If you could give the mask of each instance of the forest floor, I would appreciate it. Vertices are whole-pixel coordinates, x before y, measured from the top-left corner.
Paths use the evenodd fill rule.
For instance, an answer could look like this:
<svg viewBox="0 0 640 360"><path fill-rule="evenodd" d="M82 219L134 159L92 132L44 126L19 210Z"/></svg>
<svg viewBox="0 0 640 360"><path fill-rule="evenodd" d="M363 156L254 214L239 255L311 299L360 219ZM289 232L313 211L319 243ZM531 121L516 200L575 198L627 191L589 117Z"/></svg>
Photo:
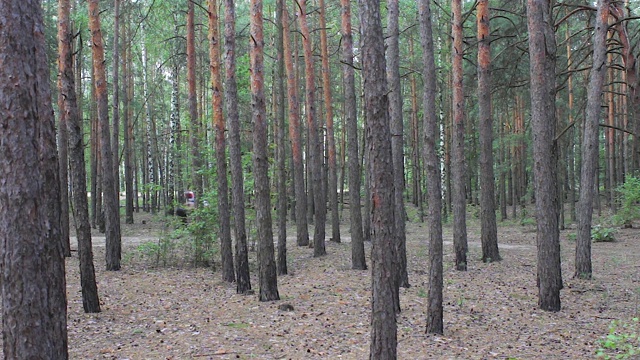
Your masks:
<svg viewBox="0 0 640 360"><path fill-rule="evenodd" d="M123 266L121 272L104 271L104 236L94 233L94 254L102 313L86 315L82 309L77 253L67 261L69 352L72 359L368 359L371 285L370 271L352 271L348 223L341 228L342 243L327 242L327 256L313 259L313 249L297 247L292 228L288 237L288 266L290 274L277 279L281 301L259 302L256 295L237 295L235 285L222 282L219 267L161 266L143 256L145 247L153 246L167 229L162 218L136 212L134 225L123 224ZM460 272L453 269L451 225L445 225L444 318L444 336L425 335L428 282L428 224L414 221L407 223L407 247L410 288L400 290L402 312L398 315L398 359L596 359L596 352L614 320L627 324L637 315L640 302L640 229L617 230L615 243L593 243L594 280L573 280L575 242L570 239L576 228L561 231L563 289L561 293L562 311L555 313L543 312L537 307L535 226L511 221L497 224L502 261L489 264L481 263L479 220L470 215L468 231L469 244L468 271ZM252 286L257 291L255 252L251 252ZM293 311L279 310L281 304L291 304ZM371 244L366 244L368 257Z"/></svg>

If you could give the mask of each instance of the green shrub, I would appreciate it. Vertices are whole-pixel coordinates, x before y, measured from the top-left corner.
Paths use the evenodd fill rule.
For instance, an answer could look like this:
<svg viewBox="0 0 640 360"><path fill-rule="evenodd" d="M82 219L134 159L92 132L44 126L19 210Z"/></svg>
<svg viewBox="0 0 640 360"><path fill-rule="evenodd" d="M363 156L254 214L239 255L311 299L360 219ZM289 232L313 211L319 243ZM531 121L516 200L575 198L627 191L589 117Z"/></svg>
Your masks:
<svg viewBox="0 0 640 360"><path fill-rule="evenodd" d="M609 325L609 333L605 338L600 340L600 346L596 352L596 355L607 360L612 359L630 359L640 354L640 341L639 332L640 328L639 319L636 317L626 322L615 320Z"/></svg>
<svg viewBox="0 0 640 360"><path fill-rule="evenodd" d="M626 179L625 183L619 186L616 190L618 191L621 204L621 207L614 217L614 222L618 225L622 225L626 227L631 227L632 222L635 220L640 219L640 178L636 177L630 177Z"/></svg>
<svg viewBox="0 0 640 360"><path fill-rule="evenodd" d="M599 224L592 227L591 238L593 242L615 242L615 237L616 229L609 227L605 227Z"/></svg>

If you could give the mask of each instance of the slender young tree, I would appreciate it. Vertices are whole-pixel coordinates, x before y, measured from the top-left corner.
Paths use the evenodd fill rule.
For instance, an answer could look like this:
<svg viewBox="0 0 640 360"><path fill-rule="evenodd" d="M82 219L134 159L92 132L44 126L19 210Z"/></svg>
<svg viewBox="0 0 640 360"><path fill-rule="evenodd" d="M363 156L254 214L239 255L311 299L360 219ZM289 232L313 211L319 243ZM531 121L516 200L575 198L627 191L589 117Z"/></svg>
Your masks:
<svg viewBox="0 0 640 360"><path fill-rule="evenodd" d="M225 0L225 42L224 46L225 78L225 101L229 126L229 148L232 188L232 193L235 239L236 289L237 293L242 294L249 293L251 289L245 221L244 200L244 182L242 170L239 115L238 111L235 50L236 37L235 30L235 7L234 0Z"/></svg>
<svg viewBox="0 0 640 360"><path fill-rule="evenodd" d="M534 135L533 146L533 164L537 225L537 281L539 293L538 303L541 309L549 311L560 311L560 291L563 287L561 273L556 176L557 149L554 140L555 124L555 72L556 46L551 4L550 0L528 0L527 5L530 56L531 102L532 131Z"/></svg>
<svg viewBox="0 0 640 360"><path fill-rule="evenodd" d="M331 216L332 235L330 239L335 242L341 242L340 235L340 221L338 209L338 186L336 156L336 150L334 126L331 86L331 78L329 62L327 32L325 0L320 0L318 4L320 12L320 42L322 69L322 84L325 109L327 147L326 151L328 156L328 176L327 191Z"/></svg>
<svg viewBox="0 0 640 360"><path fill-rule="evenodd" d="M305 190L304 167L302 157L302 140L301 127L296 79L296 74L294 70L288 19L288 9L287 11L286 1L283 5L283 12L282 16L284 60L287 83L289 134L292 149L293 177L295 192L295 205L301 214L296 216L297 246L309 246L308 222L307 217L302 215L302 211L306 210L307 206L307 198Z"/></svg>
<svg viewBox="0 0 640 360"><path fill-rule="evenodd" d="M395 210L394 215L397 254L398 278L398 286L406 288L410 287L407 269L406 241L404 197L404 149L402 103L402 91L400 77L399 19L399 0L387 0L388 11L387 58L388 62L387 71L387 78L389 86L389 108L391 132L393 169L395 190L394 195Z"/></svg>
<svg viewBox="0 0 640 360"><path fill-rule="evenodd" d="M362 41L362 58L364 85L364 103L367 143L370 156L370 167L372 210L372 302L370 359L396 359L397 355L396 295L397 289L396 248L394 232L394 185L390 128L388 110L388 93L385 73L386 66L383 34L379 0L359 0Z"/></svg>
<svg viewBox="0 0 640 360"><path fill-rule="evenodd" d="M436 106L436 73L432 26L431 17L430 0L420 0L419 7L420 30L423 53L424 94L423 98L424 114L424 138L425 142L424 153L427 182L429 230L429 283L426 333L443 334L443 247L442 224L442 196L440 167L441 162L438 156L438 149L439 133Z"/></svg>
<svg viewBox="0 0 640 360"><path fill-rule="evenodd" d="M120 90L119 85L120 47L120 0L114 0L114 22L113 45L113 70L112 74L113 92L113 98L112 109L113 113L112 130L112 138L111 142L113 158L114 186L116 194L118 194L118 207L119 205L119 194L120 190L119 181L119 133L120 123L119 98Z"/></svg>
<svg viewBox="0 0 640 360"><path fill-rule="evenodd" d="M264 70L263 59L264 55L263 12L263 4L261 0L250 0L250 75L252 99L253 139L253 155L257 230L258 234L259 301L280 300L277 285L277 278L272 230L269 181L268 174L267 129L266 108L264 90Z"/></svg>
<svg viewBox="0 0 640 360"><path fill-rule="evenodd" d="M133 215L134 209L133 154L133 123L131 114L132 108L130 103L132 98L129 93L131 81L130 80L131 74L129 73L130 69L131 55L130 50L131 46L128 44L122 48L122 58L123 104L123 114L124 166L125 188L125 223L130 224L134 224L134 219ZM128 34L128 21L125 21L124 32L125 44Z"/></svg>
<svg viewBox="0 0 640 360"><path fill-rule="evenodd" d="M593 36L593 64L591 69L589 85L587 91L587 100L586 119L583 131L580 190L578 209L578 219L576 244L575 277L583 279L591 279L592 274L591 251L591 227L593 212L593 204L595 195L595 181L598 158L598 125L601 113L602 89L607 69L607 46L606 42L608 27L610 0L599 0L595 28Z"/></svg>
<svg viewBox="0 0 640 360"><path fill-rule="evenodd" d="M61 222L61 240L65 257L71 257L69 230L69 177L68 136L67 122L69 121L67 113L63 110L65 100L61 91L58 91L58 140L57 144L58 148L58 155L60 163L59 168L60 190L61 212L60 216ZM61 60L63 50L59 45L58 49L59 55L58 67L59 71L58 78L58 89L62 89ZM64 36L61 32L63 27L59 17L58 24L58 43Z"/></svg>
<svg viewBox="0 0 640 360"><path fill-rule="evenodd" d="M218 186L218 208L219 216L221 256L222 268L222 281L235 282L235 273L233 261L233 255L230 225L230 216L228 192L226 153L225 128L225 121L223 111L223 100L222 96L223 89L221 75L221 70L218 27L218 8L216 0L209 0L208 5L209 37L209 54L212 90L212 102L213 124L215 132L216 165Z"/></svg>
<svg viewBox="0 0 640 360"><path fill-rule="evenodd" d="M478 90L479 124L480 156L479 166L480 176L480 189L482 262L489 262L501 260L498 247L495 201L495 184L493 152L493 122L491 98L491 72L490 23L489 0L479 0L477 4L477 19L478 59Z"/></svg>
<svg viewBox="0 0 640 360"><path fill-rule="evenodd" d="M118 195L115 190L113 166L113 155L111 145L108 106L107 84L105 68L104 49L99 13L99 0L89 0L89 27L91 32L94 74L94 86L96 91L98 119L100 130L100 146L102 178L102 196L105 216L106 242L106 269L110 271L120 270L121 252L121 238Z"/></svg>
<svg viewBox="0 0 640 360"><path fill-rule="evenodd" d="M311 185L313 192L313 198L315 220L314 233L314 257L326 256L325 239L326 211L326 198L322 186L322 165L323 153L322 144L320 141L318 123L315 111L315 84L314 65L312 49L311 37L306 14L306 0L298 0L299 11L297 13L301 33L303 37L303 44L305 63L305 111L307 123L308 139L308 143L309 167L311 171Z"/></svg>
<svg viewBox="0 0 640 360"><path fill-rule="evenodd" d="M455 256L455 266L457 270L467 271L467 252L468 248L467 241L466 216L466 195L465 188L466 180L465 141L463 74L463 53L462 0L452 0L452 12L453 16L452 29L453 47L452 51L453 61L452 71L453 81L453 103L452 162L451 171L452 179L453 237Z"/></svg>
<svg viewBox="0 0 640 360"><path fill-rule="evenodd" d="M69 159L74 213L80 270L81 287L84 311L88 313L100 312L100 306L97 289L93 259L91 235L88 207L82 123L78 110L73 69L72 39L73 35L70 29L69 15L70 11L70 0L58 0L58 40L59 58L58 63L59 75L59 93L63 100L59 107L61 116L64 114L69 137Z"/></svg>
<svg viewBox="0 0 640 360"><path fill-rule="evenodd" d="M203 187L203 181L201 172L202 162L200 148L200 120L198 116L196 69L195 29L195 14L194 1L187 0L187 18L186 35L187 45L186 49L187 55L187 71L188 97L190 124L190 143L192 172L191 177L192 190L196 193L196 198L202 197Z"/></svg>
<svg viewBox="0 0 640 360"><path fill-rule="evenodd" d="M0 202L0 249L2 268L2 344L4 359L68 359L67 310L64 257L61 234L59 165L56 148L55 122L51 99L49 66L45 44L44 23L40 1L27 0L18 2L2 0L0 4L0 105L2 112L0 119Z"/></svg>
<svg viewBox="0 0 640 360"><path fill-rule="evenodd" d="M350 0L341 0L341 17L342 55L345 102L345 121L346 125L349 168L349 198L350 228L352 252L352 269L365 270L367 269L364 247L364 238L362 222L360 186L361 174L360 158L358 152L358 134L355 80L353 61L353 40L351 22Z"/></svg>
<svg viewBox="0 0 640 360"><path fill-rule="evenodd" d="M286 226L287 218L286 167L285 126L284 73L284 62L282 14L284 4L284 0L276 0L276 21L277 33L276 37L277 55L276 82L275 86L276 96L276 118L277 124L276 128L277 158L277 216L278 242L277 271L278 275L285 275L288 273L287 264L287 251Z"/></svg>

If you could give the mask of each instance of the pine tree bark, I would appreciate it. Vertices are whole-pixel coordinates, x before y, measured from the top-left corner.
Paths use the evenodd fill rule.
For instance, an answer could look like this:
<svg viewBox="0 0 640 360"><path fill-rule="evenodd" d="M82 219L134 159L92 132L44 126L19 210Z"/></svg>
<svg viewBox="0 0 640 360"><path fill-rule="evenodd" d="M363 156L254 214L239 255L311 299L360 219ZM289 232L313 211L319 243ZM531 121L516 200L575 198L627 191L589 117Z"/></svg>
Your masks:
<svg viewBox="0 0 640 360"><path fill-rule="evenodd" d="M383 34L379 0L359 0L361 27L362 60L364 84L364 102L367 143L370 156L370 169L372 208L372 301L370 359L397 359L397 327L396 322L397 294L396 245L394 241L394 185L390 127L388 111L389 104L386 77L386 66Z"/></svg>
<svg viewBox="0 0 640 360"><path fill-rule="evenodd" d="M530 57L531 97L531 109L533 141L533 164L537 227L536 237L538 252L537 281L539 293L538 303L541 309L549 311L559 311L561 307L560 294L562 287L558 217L556 176L557 150L554 140L555 126L555 72L556 46L551 5L550 0L528 0L527 5Z"/></svg>
<svg viewBox="0 0 640 360"><path fill-rule="evenodd" d="M120 198L119 173L119 136L120 128L119 93L120 95L119 80L120 52L119 40L120 42L120 0L114 0L114 24L113 47L113 70L112 74L113 92L113 102L112 106L113 116L112 129L113 127L111 144L112 148L113 160L114 186L117 197L119 207Z"/></svg>
<svg viewBox="0 0 640 360"><path fill-rule="evenodd" d="M226 86L225 91L225 101L229 125L229 148L232 188L232 203L234 221L236 278L236 291L240 294L245 294L251 290L245 220L244 197L244 182L242 170L240 134L240 124L238 111L235 50L236 37L235 32L235 7L234 0L225 0L225 38L224 53Z"/></svg>
<svg viewBox="0 0 640 360"><path fill-rule="evenodd" d="M111 271L118 271L121 266L121 238L118 195L115 189L113 167L113 156L110 138L107 85L105 67L104 51L99 14L99 0L89 0L89 25L92 37L93 64L95 75L94 81L97 100L98 120L100 128L100 138L102 181L102 197L104 206L106 238L106 270Z"/></svg>
<svg viewBox="0 0 640 360"><path fill-rule="evenodd" d="M495 201L495 184L493 150L493 119L491 97L491 80L490 17L488 0L479 0L477 5L478 71L478 90L480 157L479 165L480 175L480 189L482 262L491 262L501 260L498 246Z"/></svg>
<svg viewBox="0 0 640 360"><path fill-rule="evenodd" d="M265 301L280 300L277 286L277 278L272 230L269 181L268 174L267 127L266 108L264 90L264 70L263 59L264 55L263 16L263 4L261 0L250 0L250 76L252 99L253 141L254 186L255 190L256 218L258 242L259 294L259 301Z"/></svg>
<svg viewBox="0 0 640 360"><path fill-rule="evenodd" d="M315 218L314 225L314 257L326 256L325 239L326 211L326 200L325 193L322 186L322 166L323 154L322 143L320 142L318 122L316 117L315 106L315 85L314 64L312 50L311 36L306 15L306 0L298 0L299 11L297 13L301 33L303 37L303 46L305 62L305 111L307 123L308 137L308 144L309 166L311 173L311 187L313 192L314 212Z"/></svg>
<svg viewBox="0 0 640 360"><path fill-rule="evenodd" d="M365 270L367 269L364 247L364 238L362 222L361 197L361 170L358 146L359 142L358 137L357 112L354 66L353 65L353 40L351 22L350 0L341 0L341 19L343 78L344 78L345 116L349 165L349 197L350 226L352 253L352 269Z"/></svg>
<svg viewBox="0 0 640 360"><path fill-rule="evenodd" d="M133 170L133 123L131 115L132 108L130 103L131 99L130 92L131 87L130 82L131 73L129 75L130 63L130 46L124 46L122 50L122 73L123 87L123 114L124 158L125 195L125 223L130 224L134 224L134 219L133 215L134 209ZM127 38L127 23L124 27L125 31L124 37Z"/></svg>
<svg viewBox="0 0 640 360"><path fill-rule="evenodd" d="M575 269L574 277L585 279L591 279L592 273L591 250L591 230L595 192L595 182L599 150L598 139L598 125L601 113L602 89L607 69L607 46L606 41L608 26L610 0L599 0L593 39L593 62L587 94L586 118L583 132L580 189L578 208Z"/></svg>
<svg viewBox="0 0 640 360"><path fill-rule="evenodd" d="M430 0L420 0L419 11L421 42L423 49L423 73L425 77L423 102L424 106L424 138L425 142L424 153L427 182L429 230L429 277L428 300L426 333L443 334L443 248L442 225L442 200L441 177L440 171L441 163L437 153L439 137L438 120L436 114L436 72L431 17Z"/></svg>
<svg viewBox="0 0 640 360"><path fill-rule="evenodd" d="M400 77L399 19L399 0L387 0L388 13L387 56L388 61L387 72L387 78L389 89L389 107L394 183L395 188L394 195L394 201L395 205L394 216L397 256L398 278L398 287L408 288L410 286L407 268L405 212L404 199L404 149L402 91Z"/></svg>
<svg viewBox="0 0 640 360"><path fill-rule="evenodd" d="M295 192L295 207L299 213L296 217L297 243L298 246L309 246L308 221L305 213L307 206L307 197L305 189L304 168L302 157L302 140L298 93L291 49L291 41L288 20L289 19L286 1L283 5L282 25L283 27L283 38L284 60L287 83L289 134L292 149L293 177Z"/></svg>
<svg viewBox="0 0 640 360"><path fill-rule="evenodd" d="M188 93L189 115L191 128L190 129L191 171L191 186L196 195L196 200L202 196L203 188L203 182L201 173L202 163L200 147L200 120L198 116L198 107L196 87L196 68L195 38L194 1L187 1L187 18L186 35L187 45L186 49L187 55L187 73Z"/></svg>
<svg viewBox="0 0 640 360"><path fill-rule="evenodd" d="M208 5L209 37L209 54L212 90L212 102L213 124L215 131L216 171L217 169L219 226L220 237L222 272L222 280L228 282L235 282L235 275L230 224L230 218L227 173L225 129L225 121L223 111L223 89L221 75L218 23L218 8L216 0L209 0Z"/></svg>
<svg viewBox="0 0 640 360"><path fill-rule="evenodd" d="M68 115L64 110L64 104L65 100L61 91L62 87L62 50L59 43L67 36L61 32L65 31L64 26L61 25L62 19L58 18L58 71L58 108L58 135L57 150L60 163L59 168L61 210L60 216L61 222L61 240L65 257L71 257L70 241L69 234L69 181L68 134L67 124L68 120ZM68 24L65 30L68 31Z"/></svg>
<svg viewBox="0 0 640 360"><path fill-rule="evenodd" d="M328 194L329 208L331 212L331 216L332 236L329 240L340 243L340 219L338 209L338 186L336 156L336 150L333 115L333 107L331 89L330 72L327 35L326 15L325 0L319 0L318 4L320 12L319 22L320 24L320 43L322 68L323 98L324 98L325 110L327 145L327 153L328 177L326 194Z"/></svg>
<svg viewBox="0 0 640 360"><path fill-rule="evenodd" d="M46 52L43 15L40 1L27 0L18 2L3 0L0 4L0 80L0 106L2 113L0 121L0 203L0 249L2 268L2 323L3 351L5 359L68 359L67 308L64 259L60 218L60 190L59 165L56 148L55 119L53 113L50 86L49 64Z"/></svg>
<svg viewBox="0 0 640 360"><path fill-rule="evenodd" d="M284 75L284 62L282 12L283 12L284 0L277 0L276 5L276 24L277 28L276 45L278 50L277 54L276 85L276 125L277 167L277 216L278 242L277 271L278 275L285 275L288 273L287 264L287 241L286 237L287 207L286 168L286 160L287 156L285 142L285 122Z"/></svg>
<svg viewBox="0 0 640 360"><path fill-rule="evenodd" d="M463 81L463 50L462 11L462 0L452 0L452 10L453 18L452 27L453 47L452 51L453 61L452 71L453 75L453 102L452 163L451 169L453 186L452 193L453 221L453 237L455 256L455 264L456 270L467 271L467 250L468 252L466 221L466 199L465 184L467 179L465 175L466 164L465 157L465 136L464 129L465 125Z"/></svg>
<svg viewBox="0 0 640 360"><path fill-rule="evenodd" d="M70 29L69 15L70 11L70 0L59 0L58 15L59 83L59 95L63 100L59 107L61 115L64 114L69 137L68 142L71 185L73 197L73 205L80 266L81 287L84 311L88 313L100 312L100 307L96 282L91 241L91 228L89 218L87 194L82 123L78 110L73 69L72 41L73 35Z"/></svg>

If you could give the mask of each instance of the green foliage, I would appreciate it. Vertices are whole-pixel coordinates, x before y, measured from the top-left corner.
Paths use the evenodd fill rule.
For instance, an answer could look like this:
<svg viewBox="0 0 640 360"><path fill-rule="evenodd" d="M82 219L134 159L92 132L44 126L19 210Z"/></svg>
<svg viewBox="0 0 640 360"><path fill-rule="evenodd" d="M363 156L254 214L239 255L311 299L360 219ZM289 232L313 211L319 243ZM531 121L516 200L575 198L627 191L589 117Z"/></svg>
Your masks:
<svg viewBox="0 0 640 360"><path fill-rule="evenodd" d="M599 224L592 227L591 238L593 242L615 242L615 237L616 229L609 227L605 227Z"/></svg>
<svg viewBox="0 0 640 360"><path fill-rule="evenodd" d="M640 354L640 340L639 335L640 326L638 317L634 317L629 321L622 321L614 320L609 327L609 332L607 336L599 341L600 346L596 352L597 357L607 359L630 359Z"/></svg>
<svg viewBox="0 0 640 360"><path fill-rule="evenodd" d="M620 185L617 189L621 203L621 207L613 219L616 224L621 225L630 226L633 220L640 219L640 178L636 177L628 177L624 184Z"/></svg>

